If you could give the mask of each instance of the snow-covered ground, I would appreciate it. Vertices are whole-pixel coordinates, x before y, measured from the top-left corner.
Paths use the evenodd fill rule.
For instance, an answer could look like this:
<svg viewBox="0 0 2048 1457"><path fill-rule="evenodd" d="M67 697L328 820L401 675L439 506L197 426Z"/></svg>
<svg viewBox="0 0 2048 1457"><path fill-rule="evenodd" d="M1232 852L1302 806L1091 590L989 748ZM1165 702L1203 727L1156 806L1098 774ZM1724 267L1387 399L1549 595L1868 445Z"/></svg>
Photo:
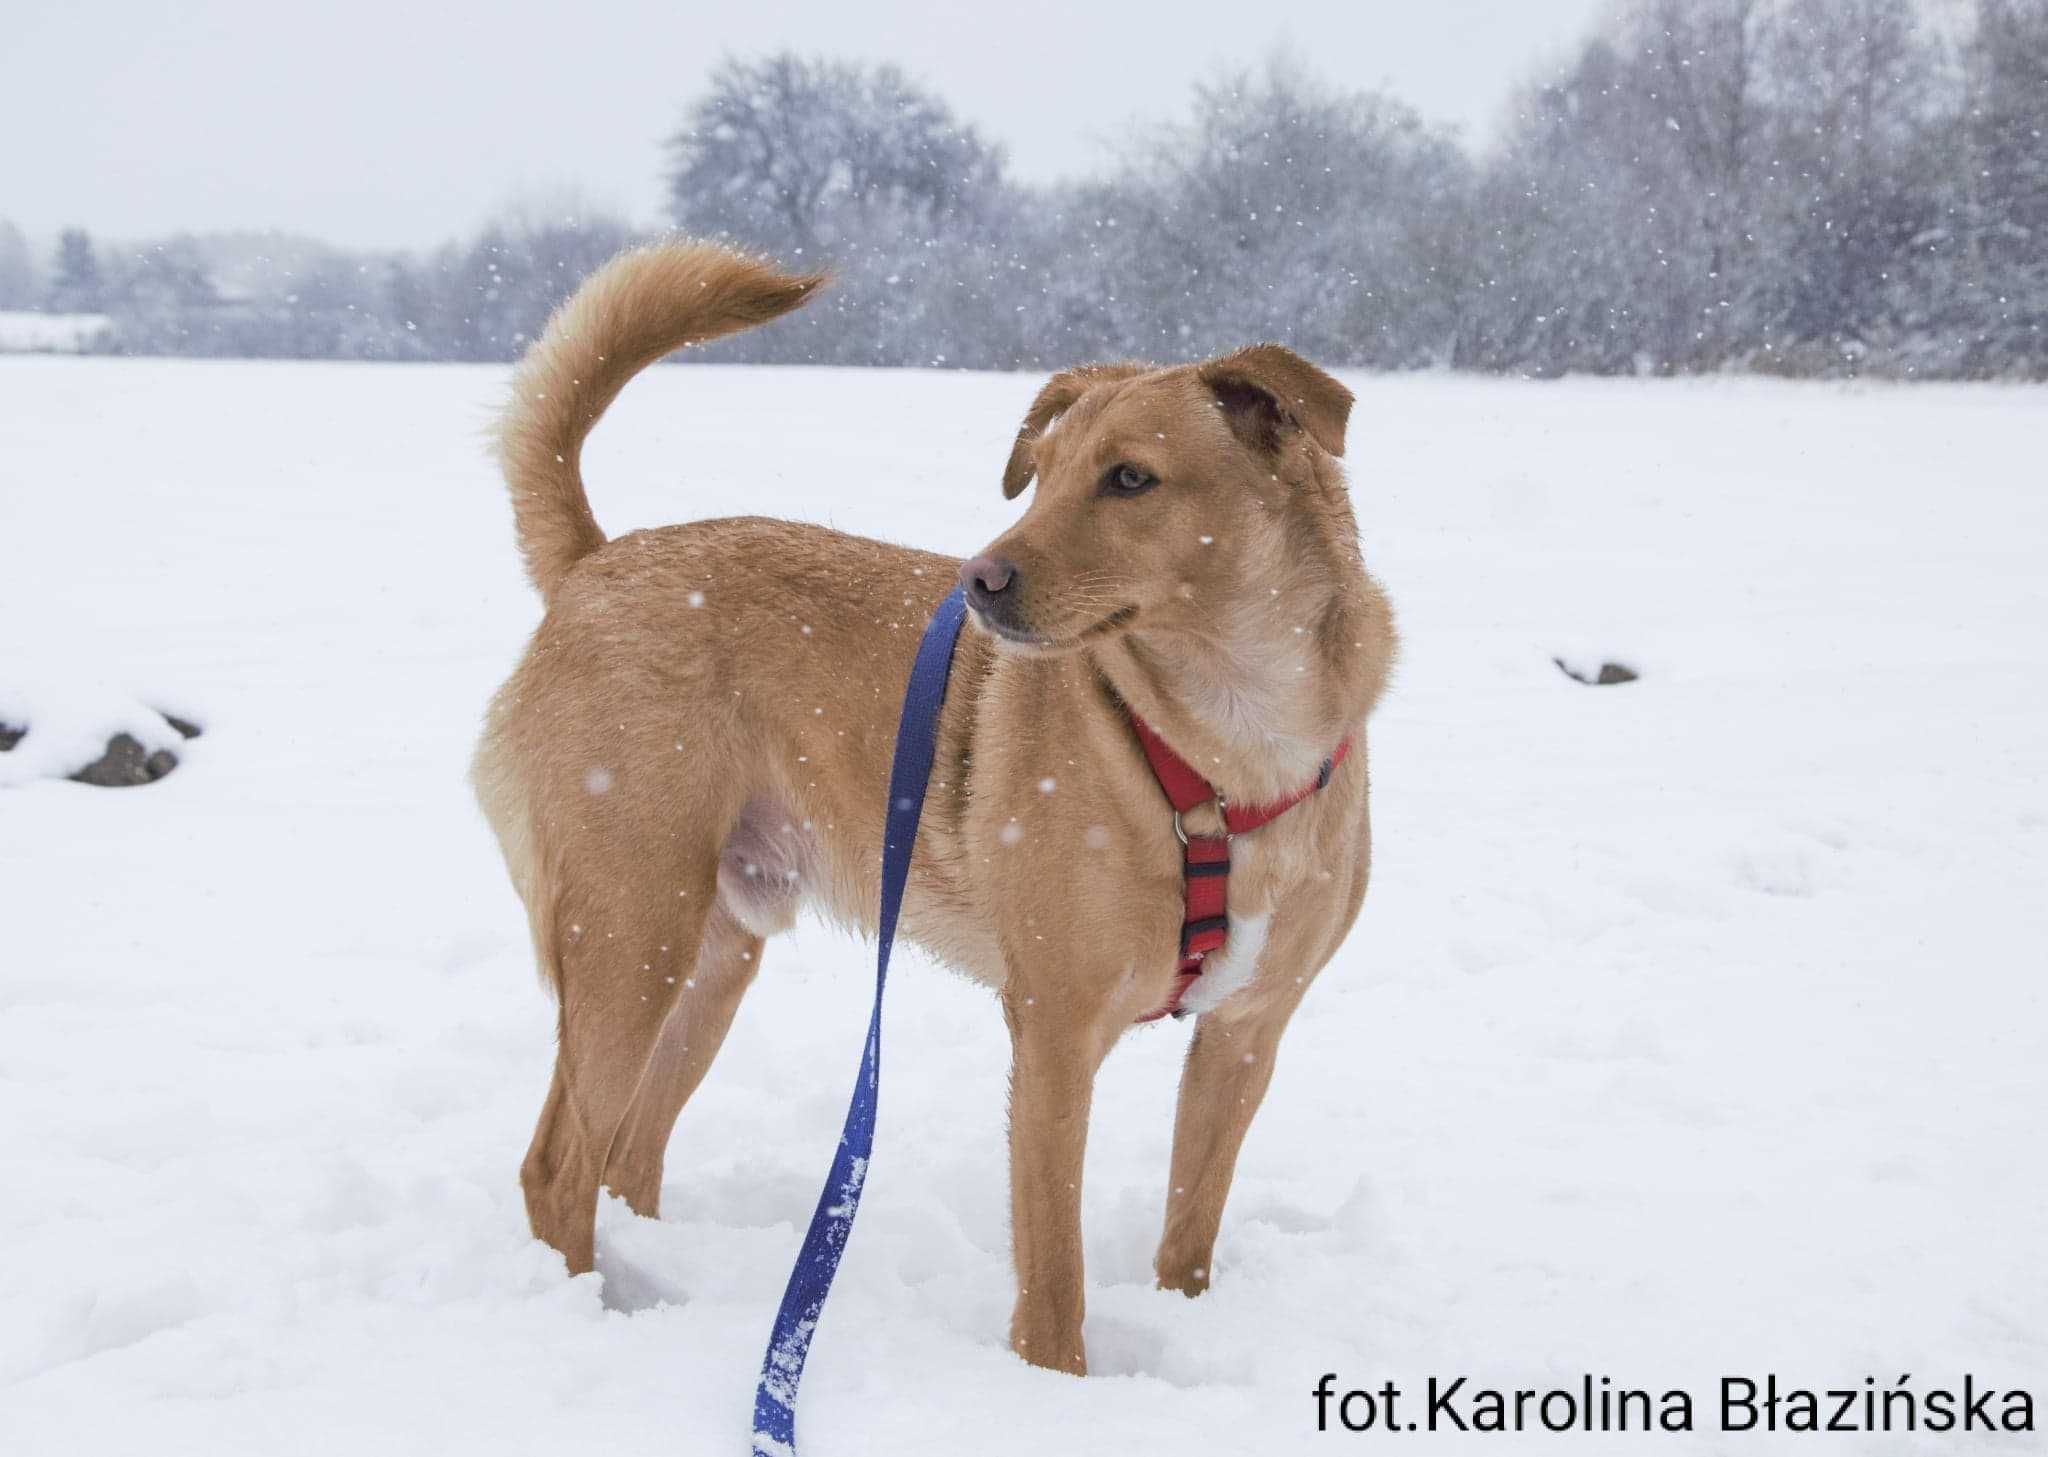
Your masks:
<svg viewBox="0 0 2048 1457"><path fill-rule="evenodd" d="M110 326L111 320L103 314L52 313L18 310L0 310L0 352L43 352L76 353L86 348L92 339Z"/></svg>
<svg viewBox="0 0 2048 1457"><path fill-rule="evenodd" d="M1492 1386L1576 1385L1580 1374L1696 1393L1702 1431L1653 1450L1951 1451L1958 1439L1724 1438L1713 1432L1716 1378L1773 1371L1802 1386L1978 1381L2048 1393L2048 781L2048 525L2042 389L1598 383L1359 377L1351 469L1372 562L1400 607L1406 658L1371 737L1378 852L1367 913L1297 1019L1226 1215L1214 1292L1195 1303L1150 1288L1183 1026L1135 1031L1102 1077L1087 1176L1090 1380L1027 1369L1006 1350L1005 1036L992 998L911 957L894 980L881 1144L864 1216L814 1354L801 1417L808 1454L1335 1451L1375 1439L1315 1434L1310 1389L1461 1375ZM148 706L205 726L163 783L111 791L40 779L0 791L0 1452L732 1454L743 1450L760 1347L843 1112L871 983L868 951L814 926L779 944L671 1152L663 1222L604 1210L600 1277L571 1280L526 1231L515 1174L547 1081L552 1023L517 906L463 780L479 709L536 617L480 434L502 383L496 369L0 360L0 720L45 706L79 746ZM695 368L657 370L631 387L589 452L598 518L612 531L706 514L767 510L966 554L1012 517L996 478L1031 378ZM1627 661L1642 681L1588 689L1551 666L1553 653ZM1438 1435L1400 1444L1438 1453L1524 1444ZM1639 1436L1549 1445L1652 1451Z"/></svg>

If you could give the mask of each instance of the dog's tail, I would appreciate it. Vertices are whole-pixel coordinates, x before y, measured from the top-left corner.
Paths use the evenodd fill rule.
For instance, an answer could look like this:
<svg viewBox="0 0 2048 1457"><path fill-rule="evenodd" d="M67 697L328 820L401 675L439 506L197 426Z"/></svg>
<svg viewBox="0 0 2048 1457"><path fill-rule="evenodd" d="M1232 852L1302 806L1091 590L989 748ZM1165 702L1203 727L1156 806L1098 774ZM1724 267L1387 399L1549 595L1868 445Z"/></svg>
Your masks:
<svg viewBox="0 0 2048 1457"><path fill-rule="evenodd" d="M824 274L786 276L767 263L714 244L676 240L628 250L596 270L556 312L513 375L513 397L497 433L498 454L512 495L517 536L529 575L545 599L579 559L605 544L606 539L591 513L580 470L580 448L599 417L633 375L679 347L718 338L776 318L798 306L826 281Z"/></svg>

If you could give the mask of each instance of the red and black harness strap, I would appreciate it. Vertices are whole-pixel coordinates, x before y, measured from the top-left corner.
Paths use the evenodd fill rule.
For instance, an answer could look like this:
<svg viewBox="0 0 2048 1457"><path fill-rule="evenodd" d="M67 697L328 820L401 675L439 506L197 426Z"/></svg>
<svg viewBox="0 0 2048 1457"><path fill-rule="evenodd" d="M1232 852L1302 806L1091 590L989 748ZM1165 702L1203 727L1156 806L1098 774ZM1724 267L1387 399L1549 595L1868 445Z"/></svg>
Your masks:
<svg viewBox="0 0 2048 1457"><path fill-rule="evenodd" d="M1294 794L1265 804L1246 806L1232 804L1136 714L1129 716L1151 770L1174 812L1174 828L1184 847L1184 914L1176 979L1166 1004L1137 1020L1145 1023L1169 1015L1184 1016L1183 998L1201 972L1204 958L1224 945L1228 936L1227 906L1231 839L1270 822L1327 785L1335 768L1344 761L1351 747L1350 739L1343 740L1323 763L1315 780ZM1182 818L1188 811L1214 800L1226 828L1218 835L1187 834Z"/></svg>

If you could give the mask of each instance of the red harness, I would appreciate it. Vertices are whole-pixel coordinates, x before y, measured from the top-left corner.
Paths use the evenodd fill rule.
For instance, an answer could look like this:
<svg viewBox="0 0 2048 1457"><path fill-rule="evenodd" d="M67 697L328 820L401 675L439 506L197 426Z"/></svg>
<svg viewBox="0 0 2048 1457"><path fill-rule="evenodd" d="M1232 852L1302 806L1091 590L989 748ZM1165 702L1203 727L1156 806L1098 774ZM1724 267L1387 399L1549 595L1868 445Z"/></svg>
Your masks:
<svg viewBox="0 0 2048 1457"><path fill-rule="evenodd" d="M1136 714L1129 716L1155 778L1174 811L1174 832L1184 845L1184 913L1177 974L1169 999L1160 1008L1138 1019L1140 1023L1185 1014L1181 1002L1197 977L1208 954L1224 945L1228 936L1227 897L1231 838L1267 824L1327 785L1335 768L1344 761L1351 747L1350 739L1343 740L1323 763L1315 781L1287 797L1261 805L1241 806L1232 804ZM1189 835L1183 823L1183 814L1213 799L1226 827L1221 835Z"/></svg>

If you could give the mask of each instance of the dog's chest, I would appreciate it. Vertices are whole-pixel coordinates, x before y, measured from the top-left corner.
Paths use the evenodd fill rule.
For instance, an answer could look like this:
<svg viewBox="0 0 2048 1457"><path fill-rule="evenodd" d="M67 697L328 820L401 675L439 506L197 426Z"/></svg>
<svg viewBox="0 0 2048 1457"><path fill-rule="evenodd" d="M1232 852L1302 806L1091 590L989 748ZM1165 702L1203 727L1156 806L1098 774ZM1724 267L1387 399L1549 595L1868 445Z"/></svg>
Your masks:
<svg viewBox="0 0 2048 1457"><path fill-rule="evenodd" d="M1205 958L1200 973L1182 999L1182 1009L1197 1014L1214 1011L1251 985L1259 975L1261 958L1266 948L1272 919L1270 911L1248 914L1233 914L1230 918L1228 938L1223 946Z"/></svg>
<svg viewBox="0 0 2048 1457"><path fill-rule="evenodd" d="M1202 970L1183 998L1182 1006L1197 1014L1215 1011L1268 984L1275 975L1300 972L1276 964L1297 955L1300 941L1317 939L1316 929L1341 914L1340 867L1317 862L1315 837L1275 824L1232 841L1226 942L1203 961Z"/></svg>

